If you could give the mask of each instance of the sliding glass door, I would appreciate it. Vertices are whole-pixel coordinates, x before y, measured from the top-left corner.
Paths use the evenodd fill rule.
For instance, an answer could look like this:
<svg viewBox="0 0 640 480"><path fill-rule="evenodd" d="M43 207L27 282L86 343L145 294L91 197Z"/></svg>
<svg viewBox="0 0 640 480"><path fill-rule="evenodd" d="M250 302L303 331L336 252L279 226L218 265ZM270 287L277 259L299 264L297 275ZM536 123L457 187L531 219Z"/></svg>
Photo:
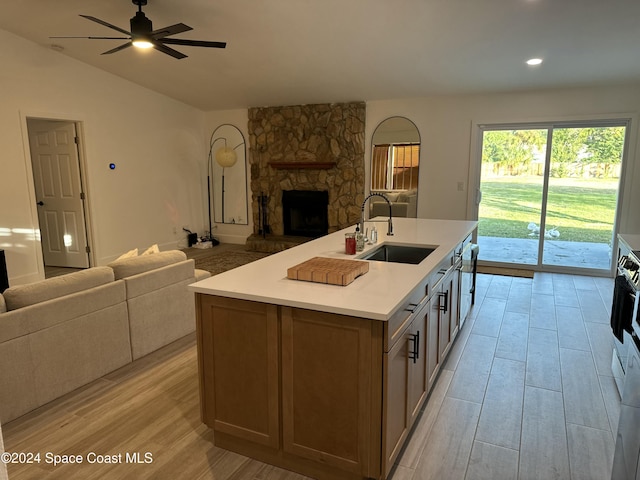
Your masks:
<svg viewBox="0 0 640 480"><path fill-rule="evenodd" d="M625 140L626 122L591 123L556 125L538 125L534 128L502 127L483 127L480 185L481 198L478 206L480 261L501 266L518 266L539 270L587 269L591 272L608 272L611 268L618 190Z"/></svg>

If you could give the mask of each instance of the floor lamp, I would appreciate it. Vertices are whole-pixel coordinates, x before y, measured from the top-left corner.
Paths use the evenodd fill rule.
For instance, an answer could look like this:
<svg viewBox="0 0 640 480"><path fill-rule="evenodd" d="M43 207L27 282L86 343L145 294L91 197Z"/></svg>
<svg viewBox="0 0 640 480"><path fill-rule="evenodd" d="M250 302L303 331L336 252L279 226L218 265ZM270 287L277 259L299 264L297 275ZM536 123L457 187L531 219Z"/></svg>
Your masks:
<svg viewBox="0 0 640 480"><path fill-rule="evenodd" d="M226 168L230 168L236 163L237 159L237 155L234 149L243 144L238 145L237 147L233 148L226 146L226 139L225 142L225 146L217 150L215 156L216 161L222 168L222 200L221 204L222 216L223 223L225 222L224 211L225 185L225 177L224 173Z"/></svg>
<svg viewBox="0 0 640 480"><path fill-rule="evenodd" d="M222 169L221 207L222 213L222 223L225 223L224 213L225 181L225 168L230 168L237 162L238 158L236 150L245 144L244 138L239 130L235 126L228 124L223 124L214 130L210 138L210 146L208 158L207 186L208 196L209 230L210 236L213 241L212 226L212 214L211 210L212 206L212 194L211 177L213 173L213 159ZM216 134L225 132L218 132L223 127L233 127L238 133L242 141L233 148L228 145L228 138L222 135L216 136ZM236 137L232 133L231 137Z"/></svg>

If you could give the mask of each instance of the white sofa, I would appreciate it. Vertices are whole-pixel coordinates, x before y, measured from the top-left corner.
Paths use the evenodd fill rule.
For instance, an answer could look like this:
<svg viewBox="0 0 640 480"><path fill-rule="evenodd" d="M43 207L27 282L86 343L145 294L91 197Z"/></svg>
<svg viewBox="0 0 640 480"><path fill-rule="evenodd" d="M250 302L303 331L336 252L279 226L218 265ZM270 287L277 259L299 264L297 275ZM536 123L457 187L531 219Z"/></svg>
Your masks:
<svg viewBox="0 0 640 480"><path fill-rule="evenodd" d="M417 218L417 190L411 190L409 191L379 191L374 193L380 193L386 196L391 203L393 217L404 217ZM380 216L389 217L389 206L385 200L380 197L374 196L369 200L370 204L369 211L369 219Z"/></svg>
<svg viewBox="0 0 640 480"><path fill-rule="evenodd" d="M131 344L131 352L133 361L195 330L195 306L193 294L187 292L186 285L210 276L209 272L194 269L194 260L187 260L184 252L175 250L149 255L144 255L114 262L108 265L113 269L115 280L123 280L125 284Z"/></svg>
<svg viewBox="0 0 640 480"><path fill-rule="evenodd" d="M102 267L96 267L30 284L11 287L0 295L0 363L4 368L0 369L0 422L7 422L98 378L195 330L195 308L193 294L186 289L187 284L209 276L208 272L195 269L193 260L188 260L182 251L170 251L127 259Z"/></svg>

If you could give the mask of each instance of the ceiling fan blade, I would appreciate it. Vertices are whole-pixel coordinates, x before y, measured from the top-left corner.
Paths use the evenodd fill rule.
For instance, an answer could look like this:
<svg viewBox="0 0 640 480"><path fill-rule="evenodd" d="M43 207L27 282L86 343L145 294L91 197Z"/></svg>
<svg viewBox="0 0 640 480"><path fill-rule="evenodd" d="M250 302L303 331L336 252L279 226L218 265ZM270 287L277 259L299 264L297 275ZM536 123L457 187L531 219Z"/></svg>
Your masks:
<svg viewBox="0 0 640 480"><path fill-rule="evenodd" d="M127 37L111 37L81 36L51 36L48 38L55 39L98 39L119 40L128 40L131 38Z"/></svg>
<svg viewBox="0 0 640 480"><path fill-rule="evenodd" d="M177 34L192 30L192 28L182 23L177 24L160 29L158 29L150 33L150 35L152 38L157 40L168 36Z"/></svg>
<svg viewBox="0 0 640 480"><path fill-rule="evenodd" d="M226 42L219 42L205 41L182 39L168 39L164 38L158 41L164 44L178 45L203 47L222 48L226 48Z"/></svg>
<svg viewBox="0 0 640 480"><path fill-rule="evenodd" d="M117 47L107 51L103 52L102 55L105 55L115 53L131 46L132 44L131 40L130 42L123 44Z"/></svg>
<svg viewBox="0 0 640 480"><path fill-rule="evenodd" d="M115 30L127 35L131 36L131 32L129 32L121 28L111 24L92 16L84 15L79 15L82 17L100 24L107 27Z"/></svg>
<svg viewBox="0 0 640 480"><path fill-rule="evenodd" d="M160 41L154 41L153 44L153 48L161 52L171 56L177 59L182 59L187 57L187 55L181 53L160 43Z"/></svg>

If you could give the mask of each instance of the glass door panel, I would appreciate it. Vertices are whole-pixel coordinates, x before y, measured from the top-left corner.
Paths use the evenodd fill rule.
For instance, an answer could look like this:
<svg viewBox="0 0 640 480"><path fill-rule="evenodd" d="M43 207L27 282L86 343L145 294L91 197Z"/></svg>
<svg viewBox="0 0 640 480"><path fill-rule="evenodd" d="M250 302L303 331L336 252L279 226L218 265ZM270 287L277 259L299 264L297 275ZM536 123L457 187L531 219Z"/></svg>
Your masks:
<svg viewBox="0 0 640 480"><path fill-rule="evenodd" d="M480 261L527 265L539 265L539 239L546 164L548 129L543 128L532 129L486 130L483 133L481 178L480 185L482 197L479 205L478 218L478 243L480 247Z"/></svg>
<svg viewBox="0 0 640 480"><path fill-rule="evenodd" d="M614 224L616 213L620 168L624 144L625 126L605 127L590 127L575 128L554 128L553 132L547 195L545 208L542 264L552 266L574 267L606 270L610 269Z"/></svg>

